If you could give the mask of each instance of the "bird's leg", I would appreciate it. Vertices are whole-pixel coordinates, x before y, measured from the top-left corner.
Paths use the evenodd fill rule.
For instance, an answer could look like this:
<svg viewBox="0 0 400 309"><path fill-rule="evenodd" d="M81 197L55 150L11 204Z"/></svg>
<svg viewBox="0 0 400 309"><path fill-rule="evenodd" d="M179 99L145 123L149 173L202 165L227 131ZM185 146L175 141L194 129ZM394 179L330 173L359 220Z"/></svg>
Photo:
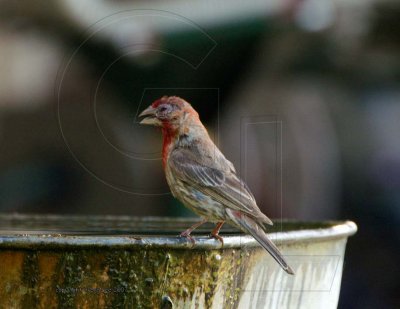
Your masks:
<svg viewBox="0 0 400 309"><path fill-rule="evenodd" d="M212 231L210 237L214 238L218 240L222 243L222 247L224 244L223 237L219 236L219 232L222 227L224 223L224 221L220 221L222 222L218 222L215 227Z"/></svg>
<svg viewBox="0 0 400 309"><path fill-rule="evenodd" d="M206 218L201 221L196 223L186 230L179 235L180 237L184 237L188 239L192 242L193 246L195 243L195 241L191 235L190 235L192 231L203 224L207 222Z"/></svg>

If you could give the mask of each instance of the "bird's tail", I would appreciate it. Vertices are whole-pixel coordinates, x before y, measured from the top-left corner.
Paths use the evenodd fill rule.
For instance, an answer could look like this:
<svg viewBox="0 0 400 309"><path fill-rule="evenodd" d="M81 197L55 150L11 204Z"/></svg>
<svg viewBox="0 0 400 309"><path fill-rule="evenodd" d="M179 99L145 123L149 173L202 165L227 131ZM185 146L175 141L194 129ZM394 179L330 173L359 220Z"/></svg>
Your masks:
<svg viewBox="0 0 400 309"><path fill-rule="evenodd" d="M227 208L227 212L232 221L236 223L242 230L252 235L261 245L264 249L268 251L271 255L288 274L294 275L293 271L284 258L277 247L275 245L268 237L261 227L251 218L239 212L228 209Z"/></svg>

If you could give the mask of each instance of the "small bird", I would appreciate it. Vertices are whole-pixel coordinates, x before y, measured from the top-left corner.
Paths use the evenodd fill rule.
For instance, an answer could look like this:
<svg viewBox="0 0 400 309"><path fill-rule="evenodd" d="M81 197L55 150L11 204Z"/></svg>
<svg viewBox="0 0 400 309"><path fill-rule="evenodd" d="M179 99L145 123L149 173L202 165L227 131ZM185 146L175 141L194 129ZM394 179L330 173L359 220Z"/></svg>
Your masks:
<svg viewBox="0 0 400 309"><path fill-rule="evenodd" d="M216 226L210 235L223 243L223 239L219 234L222 225L226 222L237 227L246 233L251 234L271 255L288 274L295 274L278 249L265 233L265 224L272 225L272 221L258 208L254 197L247 186L237 175L233 164L227 160L211 139L206 129L199 119L199 115L191 105L181 98L174 96L165 96L155 101L138 116L145 118L139 123L161 127L163 137L162 156L162 162L168 184L174 197L181 201L184 205L204 219L180 234L181 237L185 237L194 242L190 235L193 230L208 221L216 223Z"/></svg>

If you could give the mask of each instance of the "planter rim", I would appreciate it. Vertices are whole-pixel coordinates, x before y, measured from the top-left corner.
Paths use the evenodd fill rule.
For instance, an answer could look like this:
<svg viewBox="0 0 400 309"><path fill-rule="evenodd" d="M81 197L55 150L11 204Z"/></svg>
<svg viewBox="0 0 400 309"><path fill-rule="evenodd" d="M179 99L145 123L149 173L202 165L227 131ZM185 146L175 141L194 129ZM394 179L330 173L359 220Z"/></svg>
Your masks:
<svg viewBox="0 0 400 309"><path fill-rule="evenodd" d="M211 239L207 236L212 229L204 228L192 234L195 241L194 246L188 239L177 237L178 231L182 231L198 220L191 218L155 217L107 216L79 216L0 214L0 248L19 249L47 249L80 248L139 249L144 247L172 249L222 249L221 243L215 239ZM357 227L353 221L337 221L301 222L280 220L274 222L274 232L267 227L268 234L277 245L327 241L334 239L346 238L356 233ZM223 248L259 247L253 236L246 235L235 229L224 229L221 234L224 240ZM162 232L156 229L163 226ZM80 224L83 228L77 228Z"/></svg>

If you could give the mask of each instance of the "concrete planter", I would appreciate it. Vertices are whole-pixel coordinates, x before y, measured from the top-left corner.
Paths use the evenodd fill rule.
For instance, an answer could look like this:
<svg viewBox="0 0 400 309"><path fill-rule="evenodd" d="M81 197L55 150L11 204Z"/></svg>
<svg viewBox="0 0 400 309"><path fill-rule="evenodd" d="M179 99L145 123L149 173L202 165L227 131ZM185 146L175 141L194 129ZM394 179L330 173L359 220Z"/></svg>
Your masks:
<svg viewBox="0 0 400 309"><path fill-rule="evenodd" d="M347 237L356 232L356 225L351 222L324 222L320 223L276 222L270 236L286 256L296 275L291 276L282 271L276 263L252 238L227 227L222 233L225 242L223 249L219 242L206 236L212 226L205 226L196 233L196 245L175 236L191 224L192 220L153 218L0 215L0 308L212 308L336 308L339 296L345 248Z"/></svg>

